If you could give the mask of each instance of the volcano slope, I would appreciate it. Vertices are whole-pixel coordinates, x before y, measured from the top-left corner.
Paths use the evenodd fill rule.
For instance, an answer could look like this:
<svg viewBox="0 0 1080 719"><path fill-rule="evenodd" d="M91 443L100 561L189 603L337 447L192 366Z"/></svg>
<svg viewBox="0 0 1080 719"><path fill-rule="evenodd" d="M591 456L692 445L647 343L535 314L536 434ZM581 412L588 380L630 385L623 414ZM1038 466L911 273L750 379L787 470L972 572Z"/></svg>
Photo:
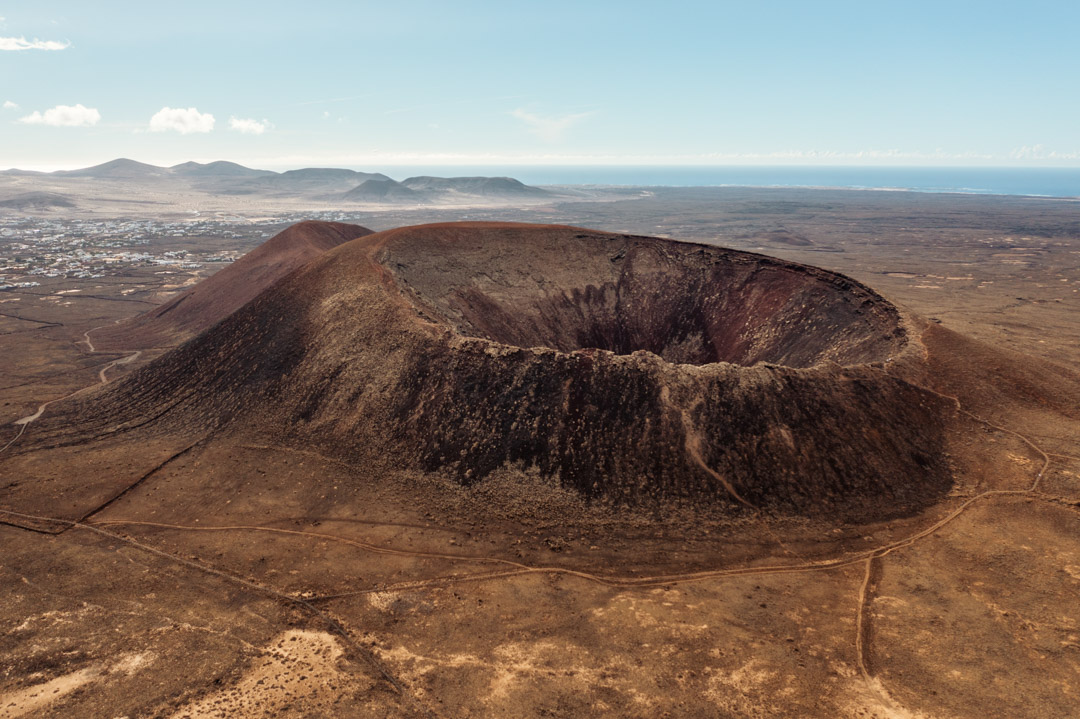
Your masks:
<svg viewBox="0 0 1080 719"><path fill-rule="evenodd" d="M117 325L99 328L93 332L92 343L99 349L138 349L175 345L198 334L234 312L276 281L329 249L356 238L371 234L371 230L360 226L343 223L307 221L291 226L209 278L150 311Z"/></svg>
<svg viewBox="0 0 1080 719"><path fill-rule="evenodd" d="M0 673L0 708L46 716L506 716L1067 717L1075 707L1075 601L1080 553L1075 528L1080 490L1080 378L1067 369L981 344L901 311L866 287L833 273L748 253L567 227L459 224L402 228L343 243L288 275L203 334L117 381L53 405L0 455L1 647L11 668Z"/></svg>
<svg viewBox="0 0 1080 719"><path fill-rule="evenodd" d="M886 364L914 361L910 319L874 292L846 277L761 256L652 238L623 236L563 227L494 224L449 224L407 228L361 237L326 253L281 281L212 329L133 375L72 404L72 413L34 426L37 446L106 437L114 442L135 429L161 436L204 436L226 430L260 437L262 442L314 449L355 464L385 460L417 470L448 474L467 486L506 466L528 469L586 497L629 506L681 501L738 511L766 509L784 514L866 520L906 514L940 497L951 486L942 433L950 402L885 372ZM96 506L111 490L88 483L71 487L45 483L32 489L37 497L51 496L72 520Z"/></svg>

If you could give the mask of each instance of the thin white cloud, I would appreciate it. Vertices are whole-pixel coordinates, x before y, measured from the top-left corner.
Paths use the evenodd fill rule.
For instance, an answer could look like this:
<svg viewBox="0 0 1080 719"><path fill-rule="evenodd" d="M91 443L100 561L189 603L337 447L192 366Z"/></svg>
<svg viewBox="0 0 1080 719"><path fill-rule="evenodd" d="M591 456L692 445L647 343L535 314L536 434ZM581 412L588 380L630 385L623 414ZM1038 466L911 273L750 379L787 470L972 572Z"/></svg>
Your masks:
<svg viewBox="0 0 1080 719"><path fill-rule="evenodd" d="M548 142L556 142L561 140L567 130L571 127L594 114L594 112L589 112L564 115L560 117L542 117L520 108L509 113L514 117L524 122L528 130L535 135Z"/></svg>
<svg viewBox="0 0 1080 719"><path fill-rule="evenodd" d="M1012 150L1009 154L1010 159L1017 160L1075 160L1080 159L1080 152L1067 152L1047 148L1040 144L1029 146L1023 146Z"/></svg>
<svg viewBox="0 0 1080 719"><path fill-rule="evenodd" d="M1014 159L1040 159L1046 156L1045 148L1040 143L1032 146L1024 146L1013 149L1010 153L1010 157Z"/></svg>
<svg viewBox="0 0 1080 719"><path fill-rule="evenodd" d="M81 103L73 106L60 105L42 112L36 111L19 119L19 123L38 125L44 125L58 127L83 127L96 125L100 121L101 116L97 109L84 107Z"/></svg>
<svg viewBox="0 0 1080 719"><path fill-rule="evenodd" d="M70 46L70 42L48 41L44 41L36 38L33 40L26 40L25 37L0 37L0 51L43 50L51 51L64 50Z"/></svg>
<svg viewBox="0 0 1080 719"><path fill-rule="evenodd" d="M207 113L200 113L194 106L187 109L164 107L150 118L149 131L156 132L174 131L181 134L208 133L213 130L215 123L214 115Z"/></svg>
<svg viewBox="0 0 1080 719"><path fill-rule="evenodd" d="M261 135L268 129L272 127L272 123L265 119L261 120L230 117L229 122L230 129L245 134Z"/></svg>
<svg viewBox="0 0 1080 719"><path fill-rule="evenodd" d="M18 109L20 106L16 103L12 101L8 100L3 103L2 109L7 110Z"/></svg>

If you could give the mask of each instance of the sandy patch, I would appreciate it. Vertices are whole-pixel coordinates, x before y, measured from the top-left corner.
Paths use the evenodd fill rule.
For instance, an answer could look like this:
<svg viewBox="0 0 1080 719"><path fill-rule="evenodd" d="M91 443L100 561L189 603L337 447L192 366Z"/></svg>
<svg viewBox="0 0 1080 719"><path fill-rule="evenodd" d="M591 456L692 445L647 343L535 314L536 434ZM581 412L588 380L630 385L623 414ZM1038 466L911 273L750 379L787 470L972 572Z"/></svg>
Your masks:
<svg viewBox="0 0 1080 719"><path fill-rule="evenodd" d="M764 719L782 715L780 707L771 700L776 693L777 671L765 667L761 660L753 659L741 667L730 672L714 670L709 678L708 687L704 692L705 696L721 710L748 719Z"/></svg>
<svg viewBox="0 0 1080 719"><path fill-rule="evenodd" d="M372 592L367 595L367 600L372 607L384 612L389 611L400 594L392 591L386 591L384 592Z"/></svg>
<svg viewBox="0 0 1080 719"><path fill-rule="evenodd" d="M345 685L355 683L355 677L340 670L337 662L344 652L337 639L329 633L293 630L279 635L233 685L206 695L171 713L170 719L207 719L211 718L309 716L332 715L336 702L345 693Z"/></svg>
<svg viewBox="0 0 1080 719"><path fill-rule="evenodd" d="M13 719L35 712L60 699L80 688L96 681L105 681L116 674L131 675L153 662L157 658L153 651L123 655L112 665L97 664L64 675L45 682L0 696L0 719Z"/></svg>
<svg viewBox="0 0 1080 719"><path fill-rule="evenodd" d="M101 673L98 667L90 667L55 678L50 681L0 696L0 719L13 719L40 710L68 694L98 678Z"/></svg>
<svg viewBox="0 0 1080 719"><path fill-rule="evenodd" d="M855 677L849 686L848 700L844 714L851 719L947 719L944 715L931 716L921 712L913 712L900 705L888 692L878 678L872 677L869 684L860 677Z"/></svg>

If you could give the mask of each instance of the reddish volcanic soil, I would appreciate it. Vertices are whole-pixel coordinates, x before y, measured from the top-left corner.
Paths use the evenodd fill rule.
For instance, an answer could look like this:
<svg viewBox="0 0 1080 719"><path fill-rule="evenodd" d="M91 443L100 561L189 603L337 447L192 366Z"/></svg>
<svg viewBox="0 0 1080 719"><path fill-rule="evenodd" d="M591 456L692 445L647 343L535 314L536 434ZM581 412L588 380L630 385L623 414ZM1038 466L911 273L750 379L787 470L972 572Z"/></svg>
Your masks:
<svg viewBox="0 0 1080 719"><path fill-rule="evenodd" d="M125 357L101 363L101 385L57 401L20 425L0 454L0 653L0 716L256 716L801 717L860 719L1070 716L1077 696L1080 476L1080 376L1071 369L979 342L900 308L867 286L840 274L747 252L566 226L482 223L421 225L374 233L347 225L304 222L157 310L91 338L133 348L193 338L119 378L109 374Z"/></svg>
<svg viewBox="0 0 1080 719"><path fill-rule="evenodd" d="M115 349L131 350L174 345L198 334L234 312L276 281L329 249L372 232L366 228L343 223L321 222L302 222L288 228L224 269L154 309L120 324L95 329L91 338L93 346L103 351Z"/></svg>
<svg viewBox="0 0 1080 719"><path fill-rule="evenodd" d="M534 472L586 497L631 505L683 500L736 513L765 508L785 514L871 519L909 513L942 495L951 484L942 435L953 403L889 373L889 365L919 364L922 352L909 338L915 322L867 287L839 275L758 255L697 245L554 226L466 223L405 228L361 237L323 254L199 337L98 393L84 395L70 406L78 422L55 415L35 424L24 449L106 435L112 442L129 432L205 437L228 430L286 446L316 447L331 456L359 464L390 458L396 465L451 475L467 486L506 466ZM49 481L33 487L33 503L49 493L73 520L104 499L105 487Z"/></svg>

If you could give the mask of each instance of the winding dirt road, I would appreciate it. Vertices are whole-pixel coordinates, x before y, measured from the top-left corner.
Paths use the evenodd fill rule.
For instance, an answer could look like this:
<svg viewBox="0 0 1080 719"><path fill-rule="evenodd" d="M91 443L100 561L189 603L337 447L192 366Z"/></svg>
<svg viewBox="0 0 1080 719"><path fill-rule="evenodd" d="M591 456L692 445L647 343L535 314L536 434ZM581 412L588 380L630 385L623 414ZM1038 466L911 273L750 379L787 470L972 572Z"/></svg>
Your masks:
<svg viewBox="0 0 1080 719"><path fill-rule="evenodd" d="M14 437L0 449L0 453L4 452L21 438L27 426L40 418L48 406L86 392L94 388L108 383L107 372L114 367L134 362L143 352L139 350L122 358L109 362L101 368L98 374L99 382L82 388L61 397L46 402L40 405L34 414L18 419L11 423L19 427L18 431ZM84 332L84 339L75 344L81 344L85 343L88 347L90 353L99 353L93 346L88 334L107 325L103 325L91 329ZM113 351L106 354L115 354Z"/></svg>
<svg viewBox="0 0 1080 719"><path fill-rule="evenodd" d="M463 582L489 581L521 575L542 573L569 576L610 587L627 589L646 588L734 576L752 576L832 570L862 564L865 571L856 596L854 651L857 668L868 688L891 710L899 707L867 663L870 639L866 614L872 601L872 579L887 555L929 537L958 518L976 503L996 498L1024 496L1076 509L1072 500L1039 492L1040 482L1052 464L1052 457L1067 457L1046 452L1029 436L987 420L965 409L958 398L924 387L927 391L954 403L957 412L987 427L1017 437L1042 458L1042 463L1027 489L988 490L968 498L943 517L909 536L871 549L829 559L750 567L738 567L687 573L632 577L598 574L561 567L534 566L498 557L407 550L367 543L332 534L252 525L195 526L122 519L89 521L99 508L80 521L24 514L0 509L0 514L8 517L53 522L66 528L92 532L293 604L317 617L392 685L398 693L412 701L417 708L430 715L432 710L418 702L372 653L352 639L347 629L316 606L318 602L378 592L428 587ZM169 553L107 528L124 526L156 528L190 532L239 532L289 535L311 540L337 542L371 553L405 557L436 559L501 567L495 571L452 574L427 579L359 589L354 592L312 597L286 594L208 565ZM142 352L136 351L105 366L99 372L100 382L41 405L35 414L16 421L21 430L0 452L14 444L28 425L39 418L48 406L108 382L107 371L115 366L135 361ZM83 334L89 351L96 352L89 336L91 329Z"/></svg>

